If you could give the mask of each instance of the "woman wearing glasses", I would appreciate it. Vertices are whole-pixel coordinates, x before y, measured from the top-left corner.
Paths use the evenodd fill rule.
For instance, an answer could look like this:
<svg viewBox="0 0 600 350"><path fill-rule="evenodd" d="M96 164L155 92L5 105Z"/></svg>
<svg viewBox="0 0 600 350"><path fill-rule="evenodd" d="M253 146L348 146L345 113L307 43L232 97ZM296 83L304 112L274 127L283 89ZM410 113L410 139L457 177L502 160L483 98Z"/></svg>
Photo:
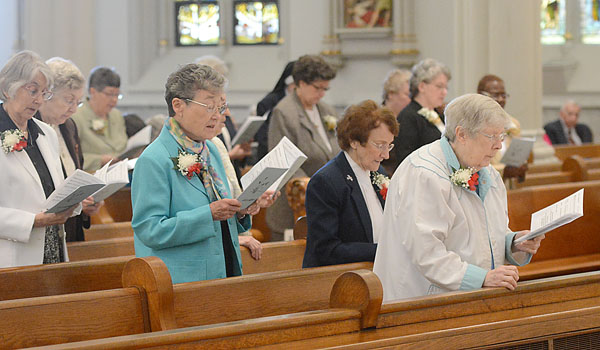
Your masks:
<svg viewBox="0 0 600 350"><path fill-rule="evenodd" d="M122 98L120 91L120 77L113 69L105 67L96 67L90 73L88 89L89 97L78 109L72 117L78 128L84 159L84 171L95 171L111 160L116 160L125 151L128 140L124 118L119 110L115 108L118 100Z"/></svg>
<svg viewBox="0 0 600 350"><path fill-rule="evenodd" d="M254 216L259 210L257 203L242 211L241 203L232 197L232 190L228 184L223 164L217 149L210 139L214 137L223 123L226 106L224 96L225 77L206 65L188 64L171 74L166 81L165 99L170 113L160 134L144 151L137 161L132 182L132 194L134 240L136 256L156 256L162 259L170 271L173 282L178 283L237 276L242 274L238 233L248 231L251 225L249 214Z"/></svg>
<svg viewBox="0 0 600 350"><path fill-rule="evenodd" d="M383 211L386 195L388 179L379 163L389 157L389 153L393 146L392 142L399 128L394 114L386 107L378 107L374 101L369 100L349 107L337 127L337 141L342 151L311 177L306 193L306 204L308 228L307 243L302 267L311 267L374 260L383 217Z"/></svg>
<svg viewBox="0 0 600 350"><path fill-rule="evenodd" d="M443 116L438 115L435 109L442 106L447 93L447 86L451 76L449 69L444 64L429 58L421 61L413 66L409 89L410 89L411 101L398 115L398 121L401 126L399 134L394 141L396 145L391 160L386 167L396 169L401 162L410 154L422 146L439 139L444 131L444 123Z"/></svg>
<svg viewBox="0 0 600 350"><path fill-rule="evenodd" d="M44 213L44 203L47 198L64 179L59 153L59 145L55 131L49 126L33 117L43 103L53 96L48 87L52 85L53 76L51 71L38 55L29 51L23 51L13 56L0 71L0 96L3 102L0 106L0 138L1 142L0 159L0 183L2 195L0 197L0 267L7 267L62 262L68 260L62 224L71 216L75 207L60 213L52 214Z"/></svg>
<svg viewBox="0 0 600 350"><path fill-rule="evenodd" d="M542 236L515 245L514 241L529 231L514 233L508 228L507 202L506 191L500 175L489 163L501 147L509 120L505 111L491 98L478 94L469 94L453 99L445 109L446 131L442 138L413 152L398 168L390 182L378 248L374 264L374 271L382 282L385 301L459 290L469 290L485 287L504 287L510 290L515 288L519 278L516 266L526 264L538 250Z"/></svg>
<svg viewBox="0 0 600 350"><path fill-rule="evenodd" d="M299 58L292 70L295 87L294 92L288 95L277 104L272 112L268 134L268 146L271 151L279 142L285 136L299 148L308 158L294 176L298 177L312 176L320 168L337 154L340 150L335 139L335 129L337 122L337 114L334 108L321 101L329 87L329 83L335 76L335 70L319 56L306 55ZM291 229L294 224L294 216L285 196L281 196L266 213L267 223L272 231L273 240L282 240L284 229Z"/></svg>
<svg viewBox="0 0 600 350"><path fill-rule="evenodd" d="M80 71L72 62L59 57L55 57L46 61L54 76L53 97L41 105L36 117L44 121L54 129L58 136L60 157L64 175L69 176L77 169L82 169L83 159L77 127L74 121L70 117L75 113L84 93L85 78ZM64 226L65 228L67 242L84 240L83 228L90 228L90 216L96 214L103 202L95 203L91 196L82 202L82 214L68 219Z"/></svg>

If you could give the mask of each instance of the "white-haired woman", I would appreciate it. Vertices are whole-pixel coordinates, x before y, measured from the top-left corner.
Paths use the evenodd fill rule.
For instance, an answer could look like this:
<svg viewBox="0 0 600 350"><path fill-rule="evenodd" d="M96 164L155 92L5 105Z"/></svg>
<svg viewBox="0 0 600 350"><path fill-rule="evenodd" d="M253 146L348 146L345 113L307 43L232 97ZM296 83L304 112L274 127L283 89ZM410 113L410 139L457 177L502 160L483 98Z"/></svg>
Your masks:
<svg viewBox="0 0 600 350"><path fill-rule="evenodd" d="M394 116L398 118L400 113L411 101L409 89L411 73L408 69L394 69L388 73L383 85L383 105L391 110ZM384 160L381 164L391 176L399 164L399 163L396 159L396 154L390 151L389 158Z"/></svg>
<svg viewBox="0 0 600 350"><path fill-rule="evenodd" d="M509 121L508 116L498 103L488 97L477 94L468 94L455 99L445 108L446 130L444 137L413 152L400 166L392 178L389 186L384 214L384 221L373 269L382 281L385 301L457 290L468 290L483 287L504 287L513 290L518 282L518 270L514 265L525 265L537 251L543 236L517 244L513 240L529 232L512 233L508 226L506 190L499 173L490 165L490 161L501 147Z"/></svg>
<svg viewBox="0 0 600 350"><path fill-rule="evenodd" d="M241 203L232 197L221 158L216 147L211 141L223 121L227 106L224 97L225 77L208 66L189 63L174 72L167 78L165 97L170 114L160 134L144 151L137 161L132 182L132 193L134 241L136 256L157 256L165 262L175 283L221 278L242 275L238 233L249 230L251 224L249 214L256 214L259 208L255 203L245 210L241 210Z"/></svg>
<svg viewBox="0 0 600 350"><path fill-rule="evenodd" d="M36 117L50 125L58 135L60 157L64 175L69 176L77 169L82 169L84 160L76 124L70 117L76 112L84 93L85 79L82 73L71 61L59 57L55 57L46 61L54 76L53 94L51 98L41 105ZM95 203L92 196L83 201L83 213L67 220L64 224L67 242L84 240L83 228L90 228L90 216L96 214L103 202Z"/></svg>
<svg viewBox="0 0 600 350"><path fill-rule="evenodd" d="M394 169L411 153L420 147L439 139L444 131L444 123L443 116L438 115L435 109L442 106L447 93L447 85L452 76L449 70L444 64L429 58L421 61L413 66L409 89L410 89L411 101L400 113L397 120L400 124L400 132L394 141L395 147L390 158L395 163L388 166Z"/></svg>
<svg viewBox="0 0 600 350"><path fill-rule="evenodd" d="M14 55L0 71L0 95L3 102L0 106L0 137L1 141L0 160L0 221L0 267L7 267L59 262L68 260L62 225L71 215L75 207L56 214L45 213L44 203L47 198L64 179L59 154L57 135L51 127L33 117L45 100L50 99L53 76L51 71L38 55L30 51L23 51Z"/></svg>

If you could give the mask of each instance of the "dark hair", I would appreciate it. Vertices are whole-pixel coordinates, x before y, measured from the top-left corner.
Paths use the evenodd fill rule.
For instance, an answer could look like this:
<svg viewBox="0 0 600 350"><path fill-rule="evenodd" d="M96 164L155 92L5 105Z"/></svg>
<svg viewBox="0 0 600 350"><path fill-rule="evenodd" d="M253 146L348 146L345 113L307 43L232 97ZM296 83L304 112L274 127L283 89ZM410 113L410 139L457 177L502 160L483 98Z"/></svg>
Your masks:
<svg viewBox="0 0 600 350"><path fill-rule="evenodd" d="M496 81L503 83L505 82L498 76L492 74L488 74L481 78L481 79L478 84L477 89L477 93L481 93L483 91L488 91L486 90L485 89L487 84L491 82Z"/></svg>
<svg viewBox="0 0 600 350"><path fill-rule="evenodd" d="M338 124L337 129L337 138L340 148L346 151L350 148L351 141L357 141L364 146L368 139L370 131L380 126L382 123L388 126L389 131L396 137L399 131L399 125L392 111L386 107L379 107L373 100L366 100L356 105L352 105L345 110L343 118Z"/></svg>
<svg viewBox="0 0 600 350"><path fill-rule="evenodd" d="M105 87L111 87L120 88L120 77L114 69L106 67L94 67L90 73L88 85L88 91L93 88L100 92L104 90Z"/></svg>
<svg viewBox="0 0 600 350"><path fill-rule="evenodd" d="M304 55L299 58L293 66L292 75L296 84L302 81L308 84L318 80L328 81L334 79L336 75L335 70L319 56L313 55Z"/></svg>

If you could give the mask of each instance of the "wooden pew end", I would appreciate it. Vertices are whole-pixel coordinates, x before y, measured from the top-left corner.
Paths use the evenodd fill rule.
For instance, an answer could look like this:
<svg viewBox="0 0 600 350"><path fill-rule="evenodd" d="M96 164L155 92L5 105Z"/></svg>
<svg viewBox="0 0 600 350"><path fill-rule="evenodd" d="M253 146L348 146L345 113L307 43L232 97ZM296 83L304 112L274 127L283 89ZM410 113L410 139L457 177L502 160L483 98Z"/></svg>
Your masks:
<svg viewBox="0 0 600 350"><path fill-rule="evenodd" d="M368 270L358 270L346 272L337 278L332 288L330 296L330 308L337 308L355 309L360 311L362 315L361 320L361 328L372 328L376 326L382 302L383 294L382 284L376 274Z"/></svg>
<svg viewBox="0 0 600 350"><path fill-rule="evenodd" d="M144 290L146 294L148 309L151 322L150 327L151 331L157 331L177 328L174 310L173 295L173 286L170 274L164 262L159 257L149 256L150 257L135 258L127 262L124 268L122 276L122 283L124 288L133 287Z"/></svg>

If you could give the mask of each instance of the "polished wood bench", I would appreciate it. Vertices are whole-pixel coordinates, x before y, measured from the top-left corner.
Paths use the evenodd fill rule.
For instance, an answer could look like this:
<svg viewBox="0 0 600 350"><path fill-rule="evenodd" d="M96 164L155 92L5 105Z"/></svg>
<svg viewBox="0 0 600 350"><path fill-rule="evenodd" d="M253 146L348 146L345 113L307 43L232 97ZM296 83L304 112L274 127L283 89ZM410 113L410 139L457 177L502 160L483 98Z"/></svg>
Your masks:
<svg viewBox="0 0 600 350"><path fill-rule="evenodd" d="M114 238L133 237L134 233L130 221L128 222L117 222L105 224L96 224L92 225L89 229L84 229L85 241L90 241L106 239Z"/></svg>
<svg viewBox="0 0 600 350"><path fill-rule="evenodd" d="M600 144L584 144L579 146L571 145L559 145L553 146L555 151L555 156L559 159L563 161L569 157L576 155L580 156L584 158L596 158L600 157Z"/></svg>
<svg viewBox="0 0 600 350"><path fill-rule="evenodd" d="M519 268L521 279L528 279L595 270L600 269L600 261L597 256L600 252L600 191L600 180L541 186L535 186L509 191L508 196L509 225L513 231L529 229L531 220L531 214L579 190L584 187L584 216L571 223L556 229L548 233L537 254L533 256L532 261L529 265Z"/></svg>

